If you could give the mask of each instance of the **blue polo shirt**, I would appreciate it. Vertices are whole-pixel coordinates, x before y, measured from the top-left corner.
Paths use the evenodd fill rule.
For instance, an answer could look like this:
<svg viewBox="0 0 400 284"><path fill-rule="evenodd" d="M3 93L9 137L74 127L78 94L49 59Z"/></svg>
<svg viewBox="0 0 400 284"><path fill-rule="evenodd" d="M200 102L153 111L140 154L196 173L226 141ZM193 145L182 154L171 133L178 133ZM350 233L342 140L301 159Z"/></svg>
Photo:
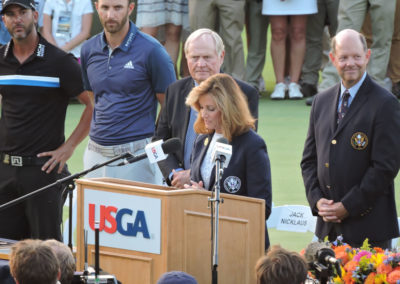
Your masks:
<svg viewBox="0 0 400 284"><path fill-rule="evenodd" d="M104 146L124 144L152 136L154 132L157 107L156 93L165 93L166 89L176 78L173 64L168 54L162 45L154 38L139 31L134 24L130 21L130 29L121 45L110 52L103 32L91 38L81 48L81 59L83 78L85 89L94 92L95 103L89 136L95 142Z"/></svg>

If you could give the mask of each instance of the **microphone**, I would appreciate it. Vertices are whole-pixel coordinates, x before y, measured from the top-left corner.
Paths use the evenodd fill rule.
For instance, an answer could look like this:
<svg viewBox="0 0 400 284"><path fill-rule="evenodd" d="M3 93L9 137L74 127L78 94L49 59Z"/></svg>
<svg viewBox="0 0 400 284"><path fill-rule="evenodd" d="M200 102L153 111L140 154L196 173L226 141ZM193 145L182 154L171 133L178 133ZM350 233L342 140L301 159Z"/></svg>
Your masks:
<svg viewBox="0 0 400 284"><path fill-rule="evenodd" d="M232 145L230 145L227 139L223 137L220 137L216 142L214 148L212 152L212 158L214 162L218 162L217 161L221 163L222 168L226 168L229 164L232 154Z"/></svg>
<svg viewBox="0 0 400 284"><path fill-rule="evenodd" d="M336 260L334 251L330 248L327 244L318 242L311 242L306 248L305 253L305 257L308 263L311 263L316 261L324 265L332 264L336 264L340 262L341 261L337 259Z"/></svg>
<svg viewBox="0 0 400 284"><path fill-rule="evenodd" d="M331 264L335 265L340 264L340 260L337 259L336 260L334 251L330 248L324 248L320 250L319 250L317 254L317 259L322 263Z"/></svg>
<svg viewBox="0 0 400 284"><path fill-rule="evenodd" d="M150 143L145 146L145 153L136 156L132 156L128 158L124 159L124 161L116 165L121 166L139 161L143 159L148 158L151 163L155 163L162 160L166 159L168 154L179 151L181 148L181 142L179 138L171 138L166 141L160 140Z"/></svg>
<svg viewBox="0 0 400 284"><path fill-rule="evenodd" d="M327 244L318 242L312 242L307 246L305 252L305 256L306 260L310 267L314 267L315 268L321 265L328 267L334 265L339 276L341 276L341 271L340 267L341 261L335 258L335 253Z"/></svg>

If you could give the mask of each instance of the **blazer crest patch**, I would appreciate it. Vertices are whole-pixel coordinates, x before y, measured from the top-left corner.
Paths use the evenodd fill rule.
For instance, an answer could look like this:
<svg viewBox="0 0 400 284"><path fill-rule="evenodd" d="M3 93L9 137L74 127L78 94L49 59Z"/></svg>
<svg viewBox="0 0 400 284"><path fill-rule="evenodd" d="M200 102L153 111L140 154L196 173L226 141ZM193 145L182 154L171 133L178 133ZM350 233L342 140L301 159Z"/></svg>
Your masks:
<svg viewBox="0 0 400 284"><path fill-rule="evenodd" d="M368 144L368 138L366 134L362 132L357 132L352 135L351 140L350 142L352 147L357 150L365 150Z"/></svg>
<svg viewBox="0 0 400 284"><path fill-rule="evenodd" d="M228 176L224 181L224 188L227 192L231 193L235 193L239 191L241 187L241 182L240 178L239 178L235 176Z"/></svg>

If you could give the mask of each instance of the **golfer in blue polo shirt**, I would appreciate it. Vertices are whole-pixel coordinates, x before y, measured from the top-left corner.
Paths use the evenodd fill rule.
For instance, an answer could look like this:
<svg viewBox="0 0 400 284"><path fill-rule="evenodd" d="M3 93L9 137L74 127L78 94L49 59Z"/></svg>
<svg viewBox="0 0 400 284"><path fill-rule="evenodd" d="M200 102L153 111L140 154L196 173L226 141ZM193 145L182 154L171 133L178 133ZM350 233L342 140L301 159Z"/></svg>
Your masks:
<svg viewBox="0 0 400 284"><path fill-rule="evenodd" d="M104 31L88 40L81 49L81 58L84 84L86 89L94 94L95 106L89 135L90 139L84 157L84 165L85 169L128 151L135 155L143 153L145 146L153 135L155 128L157 101L163 103L165 90L175 79L174 66L164 47L155 39L139 31L133 22L129 21L129 16L134 8L133 0L98 0L95 5ZM151 165L147 159L138 162L120 167L106 166L88 174L87 177L99 177L106 176L158 184L162 184L162 177L157 165Z"/></svg>

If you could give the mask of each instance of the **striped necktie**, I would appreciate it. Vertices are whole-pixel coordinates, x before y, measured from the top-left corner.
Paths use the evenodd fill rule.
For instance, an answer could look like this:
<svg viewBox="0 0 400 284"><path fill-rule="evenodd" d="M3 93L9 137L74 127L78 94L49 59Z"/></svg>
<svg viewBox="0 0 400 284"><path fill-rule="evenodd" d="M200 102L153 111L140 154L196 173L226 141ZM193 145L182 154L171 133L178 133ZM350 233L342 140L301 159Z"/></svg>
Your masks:
<svg viewBox="0 0 400 284"><path fill-rule="evenodd" d="M197 134L195 132L193 128L194 122L196 121L198 112L192 108L191 107L190 113L190 117L187 130L185 139L184 156L184 168L189 170L191 165L190 160L191 154Z"/></svg>
<svg viewBox="0 0 400 284"><path fill-rule="evenodd" d="M337 123L339 124L342 119L343 119L349 108L349 102L350 94L347 88L343 94L342 99L342 103L339 109L338 114Z"/></svg>

